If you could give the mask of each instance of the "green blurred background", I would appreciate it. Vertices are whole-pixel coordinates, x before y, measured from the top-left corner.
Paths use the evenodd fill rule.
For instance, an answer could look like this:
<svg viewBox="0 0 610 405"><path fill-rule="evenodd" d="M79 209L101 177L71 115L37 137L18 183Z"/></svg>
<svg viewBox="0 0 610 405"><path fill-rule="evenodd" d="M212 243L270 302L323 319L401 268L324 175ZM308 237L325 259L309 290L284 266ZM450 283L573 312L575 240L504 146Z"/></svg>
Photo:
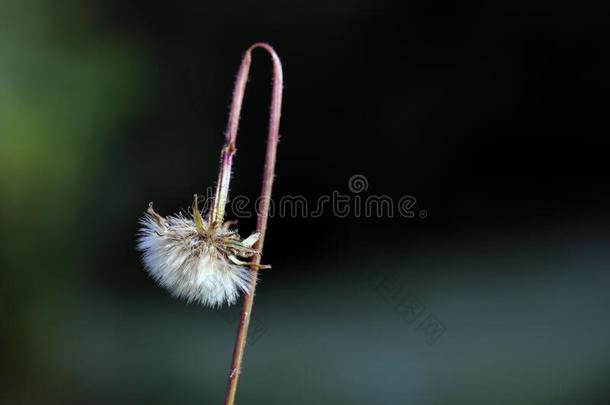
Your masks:
<svg viewBox="0 0 610 405"><path fill-rule="evenodd" d="M0 7L0 181L1 259L0 400L7 404L175 404L222 402L236 327L236 308L212 310L173 300L145 275L135 249L137 222L151 199L164 215L188 207L192 195L214 184L232 83L242 53L253 41L269 41L283 58L286 79L285 102L275 196L304 195L310 202L335 190L348 195L348 179L358 173L368 179L367 195L416 196L416 218L340 218L327 211L319 218L271 218L264 261L274 268L263 273L255 304L255 318L238 393L238 404L529 404L606 403L610 399L609 190L607 96L609 88L609 6L601 2L417 2L405 1L213 2L180 0L172 3L66 0L2 0ZM270 62L256 54L244 110L232 193L257 197L268 111ZM432 319L443 333L431 333L423 321ZM242 234L253 228L253 218L241 221ZM416 305L418 316L409 317L405 304Z"/></svg>

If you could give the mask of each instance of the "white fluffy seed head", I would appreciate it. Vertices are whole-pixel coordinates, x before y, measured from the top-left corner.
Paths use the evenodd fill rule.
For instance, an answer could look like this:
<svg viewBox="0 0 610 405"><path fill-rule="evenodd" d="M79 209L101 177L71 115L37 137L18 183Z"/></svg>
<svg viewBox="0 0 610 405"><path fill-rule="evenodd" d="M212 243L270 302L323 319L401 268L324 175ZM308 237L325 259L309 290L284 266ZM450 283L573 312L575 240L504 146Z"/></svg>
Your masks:
<svg viewBox="0 0 610 405"><path fill-rule="evenodd" d="M198 302L206 306L218 307L226 303L230 305L235 303L240 293L248 291L252 273L236 256L247 257L253 256L257 252L251 248L258 238L257 233L242 241L237 233L229 229L228 223L221 226L207 223L196 209L190 217L181 213L165 218L153 211L152 204L146 214L140 221L141 226L138 237L138 248L143 254L143 260L145 268L152 278L177 298L182 298L190 302Z"/></svg>

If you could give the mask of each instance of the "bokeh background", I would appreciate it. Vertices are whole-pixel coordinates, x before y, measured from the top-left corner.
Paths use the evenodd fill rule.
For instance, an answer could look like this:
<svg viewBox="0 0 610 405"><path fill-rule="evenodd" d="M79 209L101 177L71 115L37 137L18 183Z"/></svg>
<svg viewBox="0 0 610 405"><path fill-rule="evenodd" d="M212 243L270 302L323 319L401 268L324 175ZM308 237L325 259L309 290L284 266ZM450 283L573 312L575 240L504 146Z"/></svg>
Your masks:
<svg viewBox="0 0 610 405"><path fill-rule="evenodd" d="M415 196L415 218L340 218L327 211L319 218L271 218L264 260L274 268L262 274L255 304L255 321L238 393L238 404L603 404L610 400L610 253L609 122L608 118L610 6L603 2L531 1L492 2L345 0L217 2L181 0L156 4L147 1L3 0L0 6L0 301L0 401L7 404L168 404L221 403L236 329L236 308L210 310L174 300L147 278L134 247L137 222L151 199L165 215L189 206L192 194L213 186L232 85L242 52L254 41L269 41L283 58L286 83L275 197L300 194L311 201L335 191L349 195L348 181L355 173L367 177L368 189L359 195ZM255 57L243 114L232 193L256 198L259 189L268 111L270 64L262 52ZM255 220L244 218L239 225L248 234Z"/></svg>

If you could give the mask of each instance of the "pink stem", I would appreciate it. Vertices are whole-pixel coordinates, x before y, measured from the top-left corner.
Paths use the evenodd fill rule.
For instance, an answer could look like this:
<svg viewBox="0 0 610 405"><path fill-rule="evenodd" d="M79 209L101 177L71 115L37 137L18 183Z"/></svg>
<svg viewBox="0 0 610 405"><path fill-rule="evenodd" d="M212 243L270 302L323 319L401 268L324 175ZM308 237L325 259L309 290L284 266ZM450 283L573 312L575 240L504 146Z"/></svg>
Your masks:
<svg viewBox="0 0 610 405"><path fill-rule="evenodd" d="M225 144L221 154L220 172L216 190L214 205L210 213L209 220L221 224L224 218L224 210L228 194L232 163L236 149L235 145L241 110L251 62L251 54L253 49L262 48L270 54L273 64L273 82L266 154L256 231L261 234L254 248L259 252L253 259L253 264L251 268L251 278L248 292L244 297L242 310L235 343L225 399L225 405L233 405L247 338L258 273L258 265L261 259L267 225L275 167L277 146L279 139L279 129L281 110L283 86L283 74L280 60L272 47L264 43L256 43L248 49L244 55L237 75L227 127Z"/></svg>

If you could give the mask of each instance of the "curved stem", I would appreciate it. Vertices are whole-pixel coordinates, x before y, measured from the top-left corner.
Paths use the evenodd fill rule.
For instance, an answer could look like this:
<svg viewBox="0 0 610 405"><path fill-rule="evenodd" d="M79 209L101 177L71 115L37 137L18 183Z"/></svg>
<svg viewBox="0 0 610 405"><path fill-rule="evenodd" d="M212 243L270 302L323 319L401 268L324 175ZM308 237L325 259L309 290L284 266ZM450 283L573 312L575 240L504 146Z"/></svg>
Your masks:
<svg viewBox="0 0 610 405"><path fill-rule="evenodd" d="M264 43L255 43L244 54L237 76L225 137L225 144L222 150L221 157L220 170L213 207L210 212L209 221L221 224L224 218L224 210L228 194L233 156L236 150L235 145L241 110L251 62L251 54L254 49L261 48L270 54L273 64L273 80L266 155L264 167L260 203L258 207L257 230L260 234L258 241L253 248L259 252L253 259L253 263L251 267L251 278L248 293L244 295L243 305L234 348L232 361L226 390L225 405L233 405L247 338L257 279L267 225L275 167L277 146L279 139L279 127L281 111L283 84L283 74L280 60L272 47Z"/></svg>

